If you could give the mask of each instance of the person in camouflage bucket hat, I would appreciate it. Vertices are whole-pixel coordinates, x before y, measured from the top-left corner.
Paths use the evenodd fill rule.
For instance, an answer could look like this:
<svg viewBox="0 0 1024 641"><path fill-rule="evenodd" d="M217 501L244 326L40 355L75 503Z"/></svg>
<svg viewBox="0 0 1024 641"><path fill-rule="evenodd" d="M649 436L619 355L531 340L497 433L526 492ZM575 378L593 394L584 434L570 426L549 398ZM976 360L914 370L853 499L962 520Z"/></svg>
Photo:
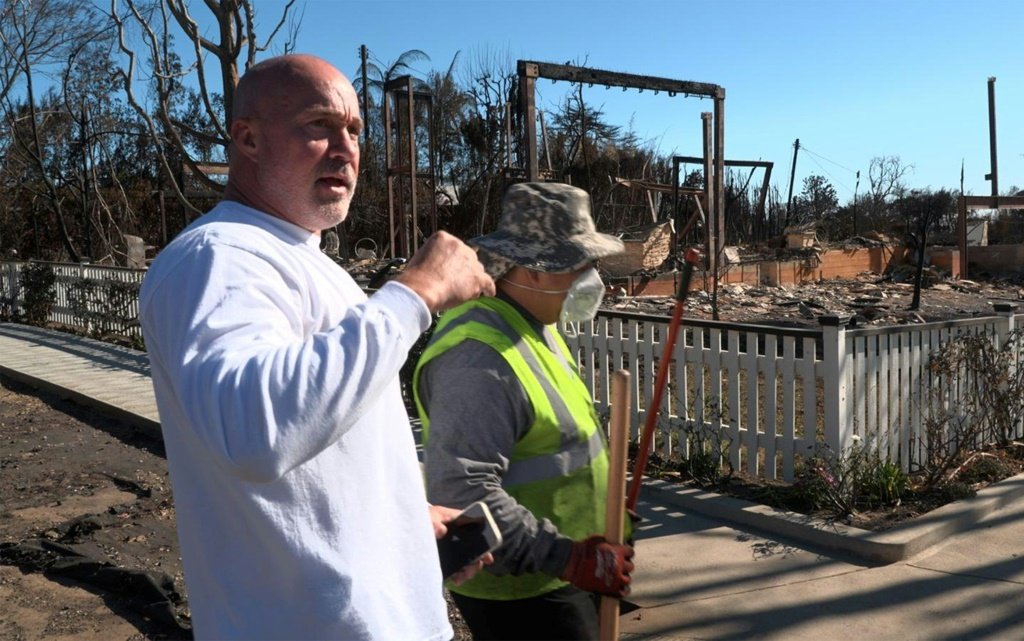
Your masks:
<svg viewBox="0 0 1024 641"><path fill-rule="evenodd" d="M633 546L613 543L596 533L604 531L607 496L607 452L593 399L560 332L596 315L605 291L595 263L598 259L624 251L620 239L595 231L588 193L578 188L558 183L527 183L510 186L505 196L497 231L467 241L496 283L496 294L469 301L443 314L418 362L412 387L421 419L428 501L463 506L482 501L488 505L504 541L494 552L494 564L465 584L448 588L474 639L544 639L589 640L599 638L596 595L624 596L630 589Z"/></svg>
<svg viewBox="0 0 1024 641"><path fill-rule="evenodd" d="M503 275L514 265L545 272L569 272L603 257L620 253L625 250L622 241L614 236L597 232L591 214L591 199L586 191L568 184L535 182L515 184L509 187L503 199L501 219L495 232L469 240L467 244L478 248L480 259L491 276L496 279Z"/></svg>

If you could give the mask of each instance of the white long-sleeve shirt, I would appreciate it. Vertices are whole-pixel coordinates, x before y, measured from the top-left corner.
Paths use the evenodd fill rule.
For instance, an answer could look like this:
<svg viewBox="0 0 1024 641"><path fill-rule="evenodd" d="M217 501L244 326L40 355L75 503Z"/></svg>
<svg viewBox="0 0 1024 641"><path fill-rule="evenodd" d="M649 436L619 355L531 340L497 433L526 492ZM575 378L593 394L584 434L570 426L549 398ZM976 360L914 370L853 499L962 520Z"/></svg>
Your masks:
<svg viewBox="0 0 1024 641"><path fill-rule="evenodd" d="M140 313L167 452L189 602L197 638L264 639L447 639L451 637L433 533L412 434L399 389L398 373L417 337L429 326L430 314L420 297L394 281L368 299L349 276L319 250L319 237L287 222L227 200L182 232L154 261L140 291Z"/></svg>

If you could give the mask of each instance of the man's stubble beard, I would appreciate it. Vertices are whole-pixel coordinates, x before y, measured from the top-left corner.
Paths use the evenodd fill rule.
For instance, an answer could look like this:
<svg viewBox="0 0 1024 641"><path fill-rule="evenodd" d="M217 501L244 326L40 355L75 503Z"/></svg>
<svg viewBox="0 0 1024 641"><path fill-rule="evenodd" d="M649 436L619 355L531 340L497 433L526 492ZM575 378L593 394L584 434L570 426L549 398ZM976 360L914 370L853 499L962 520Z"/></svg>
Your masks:
<svg viewBox="0 0 1024 641"><path fill-rule="evenodd" d="M347 220L349 215L352 201L354 198L356 187L356 179L354 179L348 192L341 200L331 200L320 204L317 208L317 215L322 225L321 229L327 229L338 225Z"/></svg>

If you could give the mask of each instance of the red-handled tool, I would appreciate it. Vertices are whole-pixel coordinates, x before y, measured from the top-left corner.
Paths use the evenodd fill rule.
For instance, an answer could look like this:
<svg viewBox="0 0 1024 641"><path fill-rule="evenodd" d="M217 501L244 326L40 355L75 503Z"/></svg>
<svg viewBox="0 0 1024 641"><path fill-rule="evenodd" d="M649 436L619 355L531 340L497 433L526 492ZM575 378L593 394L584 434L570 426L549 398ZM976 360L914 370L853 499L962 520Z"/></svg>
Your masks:
<svg viewBox="0 0 1024 641"><path fill-rule="evenodd" d="M647 410L645 424L641 439L626 503L628 510L635 510L643 475L647 462L652 439L662 398L666 384L678 331L685 305L685 300L688 295L694 267L700 260L700 253L692 248L687 250L684 256L684 264L669 329L669 333L659 363L654 392Z"/></svg>

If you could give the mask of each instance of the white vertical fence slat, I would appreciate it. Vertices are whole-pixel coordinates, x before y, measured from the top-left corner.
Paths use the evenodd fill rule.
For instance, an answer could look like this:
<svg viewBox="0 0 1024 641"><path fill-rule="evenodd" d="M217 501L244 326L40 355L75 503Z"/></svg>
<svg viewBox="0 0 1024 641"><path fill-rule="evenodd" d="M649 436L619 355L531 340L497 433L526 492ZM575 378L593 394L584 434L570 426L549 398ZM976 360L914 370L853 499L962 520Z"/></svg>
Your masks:
<svg viewBox="0 0 1024 641"><path fill-rule="evenodd" d="M878 357L879 341L878 335L866 338L865 345L867 352L865 356L866 366L866 379L865 383L866 393L866 422L862 436L866 442L870 440L872 446L879 447L879 420L878 393L879 361Z"/></svg>
<svg viewBox="0 0 1024 641"><path fill-rule="evenodd" d="M847 370L847 354L849 348L845 329L836 320L835 324L822 325L823 365L823 381L824 441L836 454L845 451L850 445L853 425L849 415L847 402L848 386L847 378L844 374Z"/></svg>
<svg viewBox="0 0 1024 641"><path fill-rule="evenodd" d="M775 479L778 475L777 463L778 417L778 383L776 369L778 360L777 343L777 336L773 334L764 336L764 357L763 391L764 407L763 413L764 451L764 476Z"/></svg>
<svg viewBox="0 0 1024 641"><path fill-rule="evenodd" d="M933 425L936 419L946 412L949 406L945 392L949 383L936 376L930 367L926 369L929 380L928 387L936 391L927 404L928 418ZM929 348L926 353L930 354L942 344L943 333L940 328L934 327L928 333L928 344ZM938 443L946 443L949 435L944 421L939 426Z"/></svg>
<svg viewBox="0 0 1024 641"><path fill-rule="evenodd" d="M638 362L637 343L636 337L637 331L637 324L625 323L620 319L611 318L612 349L610 366L605 375L605 386L607 397L611 399L610 377L613 372L623 368L624 363L629 363L632 370L634 364Z"/></svg>
<svg viewBox="0 0 1024 641"><path fill-rule="evenodd" d="M664 437L663 453L667 456L688 456L684 425L689 413L687 406L689 378L686 373L687 339L686 333L681 327L676 336L671 358L665 365L668 369L666 387L663 400L663 413L661 417ZM667 341L667 327L664 335ZM658 355L663 350L659 348Z"/></svg>
<svg viewBox="0 0 1024 641"><path fill-rule="evenodd" d="M658 361L658 368L653 373L657 374L658 369L665 368L665 389L662 395L658 424L661 432L661 450L666 457L672 455L676 446L672 437L673 433L674 417L678 416L676 399L680 397L678 387L678 380L675 374L676 363L685 358L684 344L682 339L681 332L677 333L671 354L667 354L664 362ZM666 326L662 335L662 340L657 353L660 359L668 340L668 329ZM656 378L652 377L652 392Z"/></svg>
<svg viewBox="0 0 1024 641"><path fill-rule="evenodd" d="M712 426L727 438L731 437L727 415L728 409L722 393L723 384L722 349L722 335L720 329L711 329L708 335L708 347L706 354L708 361L707 384L702 402L712 414ZM730 459L733 455L731 445L730 447Z"/></svg>
<svg viewBox="0 0 1024 641"><path fill-rule="evenodd" d="M671 422L674 429L673 434L677 441L677 452L680 457L687 458L693 455L691 448L691 439L686 438L686 428L692 419L689 401L692 382L688 372L687 354L692 351L693 334L681 328L677 337L676 356L673 369L675 385L674 393L670 395L674 401L674 414L676 419Z"/></svg>
<svg viewBox="0 0 1024 641"><path fill-rule="evenodd" d="M739 345L738 334L731 332L726 332L725 336L729 348L723 353L722 374L728 393L726 404L729 434L734 444L732 462L735 469L740 470L743 466L743 439L745 428L740 416L740 388L738 372L739 368Z"/></svg>
<svg viewBox="0 0 1024 641"><path fill-rule="evenodd" d="M642 328L640 349L641 359L633 369L637 371L645 371L656 367L656 358L660 358L662 348L660 340L656 337L655 333L659 326L653 323L636 324ZM633 371L634 375L629 378L633 387L630 399L643 399L642 407L647 407L653 391L653 377L636 375ZM637 403L630 415L633 419L634 431L639 434L639 429L643 426L639 426L641 404ZM646 421L646 413L644 413L643 421Z"/></svg>
<svg viewBox="0 0 1024 641"><path fill-rule="evenodd" d="M594 369L592 373L602 406L607 408L610 403L610 391L605 387L609 379L599 373L606 371L611 371L609 342L611 329L611 318L598 318L595 336L591 348L591 357L590 361L594 363Z"/></svg>
<svg viewBox="0 0 1024 641"><path fill-rule="evenodd" d="M707 328L693 328L693 347L691 351L693 358L689 359L693 365L693 371L694 389L692 399L693 415L693 423L687 427L694 431L704 429L707 424L707 406L705 401L707 394L707 369L705 365L709 349L705 347L709 338L707 334Z"/></svg>
<svg viewBox="0 0 1024 641"><path fill-rule="evenodd" d="M782 439L780 443L782 454L784 480L792 482L795 476L796 428L796 374L797 370L796 347L796 339L792 336L783 336L783 355L779 366L782 372Z"/></svg>
<svg viewBox="0 0 1024 641"><path fill-rule="evenodd" d="M744 362L745 380L744 388L740 390L739 371L737 371L737 390L745 392L746 402L745 416L747 469L748 473L755 476L759 474L760 457L762 441L760 434L761 427L759 418L760 408L762 402L761 395L762 387L759 383L759 369L759 364L758 343L760 334L752 331L745 333L746 343L746 349L742 357Z"/></svg>
<svg viewBox="0 0 1024 641"><path fill-rule="evenodd" d="M853 413L854 427L857 434L862 435L866 433L868 420L867 409L867 396L868 392L866 387L867 375L867 337L852 337L850 355L853 360L855 387L851 394L854 400L854 409Z"/></svg>
<svg viewBox="0 0 1024 641"><path fill-rule="evenodd" d="M597 391L595 387L595 373L597 369L594 362L595 354L594 343L602 325L608 321L599 317L590 323L590 331L582 331L577 333L577 345L573 354L580 369L581 376L588 389L596 396ZM585 323L580 325L589 325Z"/></svg>
<svg viewBox="0 0 1024 641"><path fill-rule="evenodd" d="M925 450L925 406L923 393L925 389L925 377L922 364L924 359L923 354L928 347L924 342L924 335L920 332L911 332L910 337L910 365L909 378L910 397L909 401L912 425L910 432L912 440L910 447L910 461L921 461Z"/></svg>
<svg viewBox="0 0 1024 641"><path fill-rule="evenodd" d="M880 349L879 360L880 364L879 391L879 420L880 442L879 446L882 457L886 460L896 460L893 450L893 426L896 413L895 393L896 387L890 380L896 377L894 363L898 355L898 351L895 347L894 342L895 336L887 334L880 337Z"/></svg>
<svg viewBox="0 0 1024 641"><path fill-rule="evenodd" d="M817 358L817 344L814 338L802 338L803 349L800 361L800 374L803 396L800 406L803 418L800 443L803 447L798 452L803 455L809 454L815 444L824 441L818 433L818 418L824 416L823 409L819 402L817 383L822 367Z"/></svg>
<svg viewBox="0 0 1024 641"><path fill-rule="evenodd" d="M898 351L893 353L894 359L893 367L896 374L895 378L890 377L890 382L895 399L892 405L892 409L896 414L897 418L893 419L893 432L892 441L896 449L895 453L890 452L889 460L898 464L904 472L909 472L911 462L910 447L913 425L910 412L912 392L910 383L911 377L910 369L911 357L911 349L910 336L904 333L896 334L895 344Z"/></svg>

